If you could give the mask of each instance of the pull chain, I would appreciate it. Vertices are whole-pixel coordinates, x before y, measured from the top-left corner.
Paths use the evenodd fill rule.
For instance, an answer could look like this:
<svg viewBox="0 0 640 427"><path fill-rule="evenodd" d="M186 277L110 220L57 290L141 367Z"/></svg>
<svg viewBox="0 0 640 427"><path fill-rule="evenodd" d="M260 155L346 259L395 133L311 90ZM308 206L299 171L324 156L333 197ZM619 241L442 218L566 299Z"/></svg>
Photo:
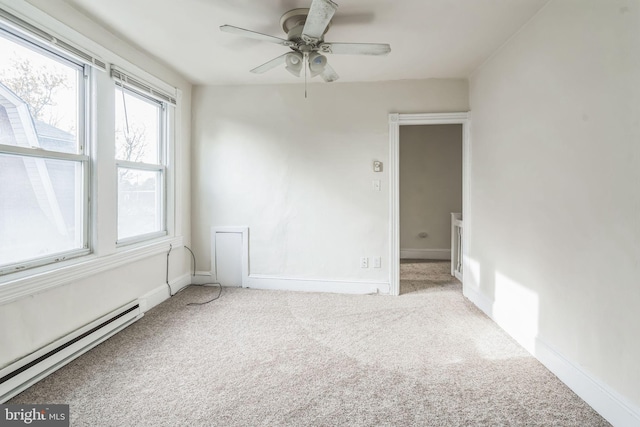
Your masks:
<svg viewBox="0 0 640 427"><path fill-rule="evenodd" d="M304 52L304 67L305 87L305 100L307 97L307 74L308 62L309 56L307 52Z"/></svg>

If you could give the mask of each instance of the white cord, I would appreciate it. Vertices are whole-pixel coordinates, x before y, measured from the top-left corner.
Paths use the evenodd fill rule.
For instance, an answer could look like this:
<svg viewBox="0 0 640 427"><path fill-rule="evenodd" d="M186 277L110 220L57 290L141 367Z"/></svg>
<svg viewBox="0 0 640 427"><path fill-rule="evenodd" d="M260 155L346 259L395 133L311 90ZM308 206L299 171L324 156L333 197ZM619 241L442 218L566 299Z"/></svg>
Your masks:
<svg viewBox="0 0 640 427"><path fill-rule="evenodd" d="M126 129L126 136L129 136L130 132L129 130L128 113L127 115L126 100L124 90L123 79L122 81L122 76L120 73L119 78L120 76L121 89L123 101L124 112Z"/></svg>

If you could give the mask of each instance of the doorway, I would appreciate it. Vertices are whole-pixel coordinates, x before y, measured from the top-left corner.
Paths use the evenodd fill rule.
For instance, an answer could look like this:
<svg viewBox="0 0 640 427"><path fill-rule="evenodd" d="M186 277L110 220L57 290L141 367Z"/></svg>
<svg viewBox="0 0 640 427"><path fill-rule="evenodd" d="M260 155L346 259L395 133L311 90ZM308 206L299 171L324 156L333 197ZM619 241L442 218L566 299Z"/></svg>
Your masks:
<svg viewBox="0 0 640 427"><path fill-rule="evenodd" d="M431 114L390 114L389 119L390 152L389 159L389 168L390 194L389 201L390 223L390 279L390 295L400 295L400 261L401 255L400 234L400 126L421 125L441 125L456 124L462 126L462 218L467 217L469 208L469 187L468 182L470 167L470 145L468 136L469 120L469 113L435 113ZM466 270L464 266L468 245L469 228L465 226L465 232L462 237L462 271ZM462 274L462 281L464 287L464 278Z"/></svg>
<svg viewBox="0 0 640 427"><path fill-rule="evenodd" d="M417 292L450 284L455 286L458 281L451 275L452 267L452 239L452 215L461 215L462 209L462 124L443 124L441 125L413 125L400 127L399 159L400 235L400 293Z"/></svg>

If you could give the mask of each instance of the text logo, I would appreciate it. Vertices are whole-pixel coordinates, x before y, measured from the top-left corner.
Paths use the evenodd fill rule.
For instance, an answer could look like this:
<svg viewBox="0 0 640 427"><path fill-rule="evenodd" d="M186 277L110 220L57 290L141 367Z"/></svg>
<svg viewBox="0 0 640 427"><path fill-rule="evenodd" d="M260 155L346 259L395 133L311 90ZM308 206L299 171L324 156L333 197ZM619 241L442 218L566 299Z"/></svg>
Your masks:
<svg viewBox="0 0 640 427"><path fill-rule="evenodd" d="M35 427L69 427L69 405L63 404L41 405L21 404L19 405L0 405L0 427L32 426Z"/></svg>

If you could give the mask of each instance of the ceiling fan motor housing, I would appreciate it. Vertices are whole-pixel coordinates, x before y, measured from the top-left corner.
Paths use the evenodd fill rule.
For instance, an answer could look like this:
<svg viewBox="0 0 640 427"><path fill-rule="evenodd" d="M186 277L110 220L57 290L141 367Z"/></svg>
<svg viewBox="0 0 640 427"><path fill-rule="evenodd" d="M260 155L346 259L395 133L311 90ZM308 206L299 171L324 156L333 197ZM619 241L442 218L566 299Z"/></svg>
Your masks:
<svg viewBox="0 0 640 427"><path fill-rule="evenodd" d="M304 43L303 39L302 38L302 33L304 26L304 24L293 27L287 34L287 38L288 40L296 43L297 44Z"/></svg>
<svg viewBox="0 0 640 427"><path fill-rule="evenodd" d="M282 15L280 20L280 24L283 30L287 35L288 40L296 43L301 47L309 42L303 39L302 34L310 8L297 8L289 11ZM329 23L324 31L323 36L328 31L331 25L331 21ZM322 42L324 39L319 39L318 43ZM300 49L304 51L305 49Z"/></svg>

